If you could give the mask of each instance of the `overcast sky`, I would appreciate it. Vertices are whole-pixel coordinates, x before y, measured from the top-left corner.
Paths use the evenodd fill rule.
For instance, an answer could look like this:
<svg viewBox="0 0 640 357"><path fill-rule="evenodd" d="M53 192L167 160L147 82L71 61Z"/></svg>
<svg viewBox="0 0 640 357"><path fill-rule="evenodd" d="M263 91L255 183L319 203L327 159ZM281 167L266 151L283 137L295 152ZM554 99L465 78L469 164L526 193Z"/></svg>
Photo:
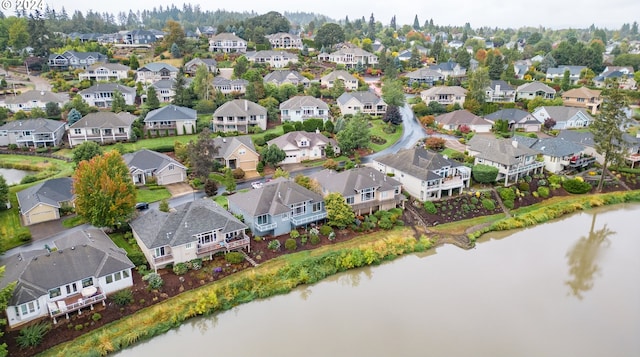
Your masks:
<svg viewBox="0 0 640 357"><path fill-rule="evenodd" d="M422 26L427 19L433 19L436 25L463 25L468 21L473 28L484 26L518 28L524 26L541 26L555 28L584 28L594 24L599 28L619 29L623 23L631 23L640 19L640 0L612 0L606 1L586 0L578 1L556 0L515 1L505 0L446 0L442 1L406 0L340 0L280 1L257 0L223 1L113 0L84 1L70 0L57 0L53 2L42 0L42 3L58 10L64 7L70 15L76 9L85 12L90 8L95 11L116 13L120 11L151 9L160 5L164 7L174 4L180 9L185 1L198 6L203 10L211 10L224 9L232 11L254 11L260 14L270 11L302 11L323 14L335 19L344 19L347 14L351 20L364 16L368 20L372 12L377 21L388 24L392 16L396 15L398 25L412 24L416 14ZM1 3L15 6L18 0L6 0Z"/></svg>

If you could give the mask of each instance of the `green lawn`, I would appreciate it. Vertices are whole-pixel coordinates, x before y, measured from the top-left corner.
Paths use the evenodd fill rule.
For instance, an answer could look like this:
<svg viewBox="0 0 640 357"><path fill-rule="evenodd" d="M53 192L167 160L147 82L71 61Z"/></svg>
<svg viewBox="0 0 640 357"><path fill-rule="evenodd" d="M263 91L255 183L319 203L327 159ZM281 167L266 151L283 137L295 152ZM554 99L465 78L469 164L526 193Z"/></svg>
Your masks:
<svg viewBox="0 0 640 357"><path fill-rule="evenodd" d="M316 161L302 163L306 167L314 167L321 166L327 161L325 160L314 160ZM337 157L331 158L336 162L342 162L350 159L346 156L342 155Z"/></svg>
<svg viewBox="0 0 640 357"><path fill-rule="evenodd" d="M226 209L228 209L228 200L226 196L215 196L213 199L218 205Z"/></svg>
<svg viewBox="0 0 640 357"><path fill-rule="evenodd" d="M81 216L75 215L77 216L70 217L63 220L62 223L63 227L68 228L72 228L82 224L86 223L86 220Z"/></svg>
<svg viewBox="0 0 640 357"><path fill-rule="evenodd" d="M140 248L136 245L132 245L124 238L124 234L122 233L113 233L109 235L113 242L120 248L124 249L127 253L129 255L139 252L140 252Z"/></svg>
<svg viewBox="0 0 640 357"><path fill-rule="evenodd" d="M446 147L442 152L439 153L444 156L451 157L452 154L459 154L460 152L451 148Z"/></svg>
<svg viewBox="0 0 640 357"><path fill-rule="evenodd" d="M157 150L160 148L169 147L169 146L173 147L176 141L183 143L187 143L191 140L197 140L197 135L193 135L171 136L164 137L160 137L148 139L142 139L135 142L125 143L122 144L125 150L133 152L145 148L151 150ZM105 146L105 150L109 150L109 146Z"/></svg>
<svg viewBox="0 0 640 357"><path fill-rule="evenodd" d="M151 190L145 187L141 187L136 190L137 194L137 202L154 202L159 201L163 199L167 199L171 197L171 195L167 189L165 188Z"/></svg>
<svg viewBox="0 0 640 357"><path fill-rule="evenodd" d="M37 171L36 177L49 178L54 178L72 176L74 169L73 163L60 160L43 157L22 155L17 154L13 155L0 155L0 167L21 169Z"/></svg>
<svg viewBox="0 0 640 357"><path fill-rule="evenodd" d="M403 131L403 125L396 126L396 130L395 133L389 134L384 132L383 130L388 124L384 123L381 119L370 120L373 126L371 130L370 134L386 139L386 143L381 145L370 143L369 147L376 152L378 152L389 147L398 141L402 137Z"/></svg>

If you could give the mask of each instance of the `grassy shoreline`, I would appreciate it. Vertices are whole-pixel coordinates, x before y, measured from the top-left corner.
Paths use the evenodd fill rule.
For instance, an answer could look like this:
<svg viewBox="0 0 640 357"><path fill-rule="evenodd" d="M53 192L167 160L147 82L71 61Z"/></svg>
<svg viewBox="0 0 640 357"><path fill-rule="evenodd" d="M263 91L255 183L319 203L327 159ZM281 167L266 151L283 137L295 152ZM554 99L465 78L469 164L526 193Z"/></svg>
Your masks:
<svg viewBox="0 0 640 357"><path fill-rule="evenodd" d="M182 294L137 312L125 318L111 323L86 335L43 352L40 356L61 356L74 355L101 356L115 352L173 329L192 317L216 313L256 299L287 293L299 285L315 283L327 277L350 269L382 263L406 254L429 250L433 245L433 241L425 236L415 240L411 227L398 227L391 231L381 231L360 236L350 241L322 247L314 250L288 254L267 262L256 268L246 270ZM533 208L514 210L515 217L495 220L491 225L470 234L476 238L489 231L523 227L545 222L578 211L600 206L631 202L640 202L640 190L574 197L540 203ZM470 222L457 222L458 227L473 227L483 220L475 219ZM500 217L494 214L491 219Z"/></svg>

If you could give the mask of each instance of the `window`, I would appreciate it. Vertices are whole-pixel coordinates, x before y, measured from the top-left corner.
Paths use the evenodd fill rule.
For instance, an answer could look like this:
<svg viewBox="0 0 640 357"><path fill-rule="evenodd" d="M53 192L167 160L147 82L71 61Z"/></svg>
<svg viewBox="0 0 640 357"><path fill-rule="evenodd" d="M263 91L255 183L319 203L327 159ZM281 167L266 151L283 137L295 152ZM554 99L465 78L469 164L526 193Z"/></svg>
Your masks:
<svg viewBox="0 0 640 357"><path fill-rule="evenodd" d="M128 270L123 270L122 273L122 277L125 278L129 278L130 276L130 274Z"/></svg>
<svg viewBox="0 0 640 357"><path fill-rule="evenodd" d="M38 299L24 304L20 305L21 315L25 315L34 313L36 310L40 308Z"/></svg>
<svg viewBox="0 0 640 357"><path fill-rule="evenodd" d="M320 202L316 202L318 203L313 203L312 212L317 212L321 211L322 207L322 203Z"/></svg>
<svg viewBox="0 0 640 357"><path fill-rule="evenodd" d="M106 277L106 282L107 284L111 284L113 281L113 275L109 275L107 276Z"/></svg>
<svg viewBox="0 0 640 357"><path fill-rule="evenodd" d="M346 197L346 203L352 205L350 204L354 204L354 197L352 196L348 197Z"/></svg>
<svg viewBox="0 0 640 357"><path fill-rule="evenodd" d="M90 277L82 280L82 287L85 288L93 285L93 279L94 278Z"/></svg>
<svg viewBox="0 0 640 357"><path fill-rule="evenodd" d="M257 217L257 224L267 224L268 222L268 216L266 214Z"/></svg>
<svg viewBox="0 0 640 357"><path fill-rule="evenodd" d="M76 293L78 291L76 283L74 283L66 285L66 294L69 295Z"/></svg>
<svg viewBox="0 0 640 357"><path fill-rule="evenodd" d="M238 152L239 155L244 155L246 154L246 150L244 149L240 149Z"/></svg>
<svg viewBox="0 0 640 357"><path fill-rule="evenodd" d="M375 195L375 189L373 188L366 188L361 191L361 201L364 202L369 201L374 199Z"/></svg>
<svg viewBox="0 0 640 357"><path fill-rule="evenodd" d="M77 134L82 134L82 129L73 129L73 133L79 135Z"/></svg>
<svg viewBox="0 0 640 357"><path fill-rule="evenodd" d="M155 249L154 254L155 257L161 257L165 255L165 247L160 247Z"/></svg>
<svg viewBox="0 0 640 357"><path fill-rule="evenodd" d="M387 192L385 191L386 192L381 192L380 198L382 199L386 199L387 197Z"/></svg>
<svg viewBox="0 0 640 357"><path fill-rule="evenodd" d="M168 167L169 170L174 170L175 166L174 164L170 164Z"/></svg>
<svg viewBox="0 0 640 357"><path fill-rule="evenodd" d="M59 287L54 289L49 290L49 296L50 298L54 298L60 296L61 296L61 290Z"/></svg>
<svg viewBox="0 0 640 357"><path fill-rule="evenodd" d="M293 217L306 214L306 203L302 202L304 203L300 203L292 205L291 206L292 210L291 212Z"/></svg>
<svg viewBox="0 0 640 357"><path fill-rule="evenodd" d="M188 243L185 245L185 249L191 249L193 248L193 244L192 243Z"/></svg>
<svg viewBox="0 0 640 357"><path fill-rule="evenodd" d="M290 220L289 219L289 213L284 213L281 215L281 219L284 221Z"/></svg>
<svg viewBox="0 0 640 357"><path fill-rule="evenodd" d="M118 128L118 133L122 134L125 133L125 128L121 127Z"/></svg>

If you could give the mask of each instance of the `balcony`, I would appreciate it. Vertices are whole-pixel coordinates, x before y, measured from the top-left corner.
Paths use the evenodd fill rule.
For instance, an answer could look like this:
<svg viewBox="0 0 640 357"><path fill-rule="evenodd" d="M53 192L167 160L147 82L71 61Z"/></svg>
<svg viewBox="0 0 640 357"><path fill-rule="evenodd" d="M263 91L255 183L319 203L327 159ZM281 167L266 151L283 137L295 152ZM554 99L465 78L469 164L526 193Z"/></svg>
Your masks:
<svg viewBox="0 0 640 357"><path fill-rule="evenodd" d="M85 307L90 307L93 311L93 305L100 302L104 303L106 296L99 288L95 288L93 295L87 296L81 292L56 301L51 301L47 303L50 316L54 320L54 324L57 323L57 317L65 315L68 320L70 312L78 311L79 316L81 313L81 309ZM94 287L89 287L82 290L89 290Z"/></svg>
<svg viewBox="0 0 640 357"><path fill-rule="evenodd" d="M291 222L296 226L318 221L327 217L327 213L325 212L321 212L316 214L310 215L299 216L291 217Z"/></svg>
<svg viewBox="0 0 640 357"><path fill-rule="evenodd" d="M176 124L175 123L171 124L160 124L148 123L147 125L147 129L174 129L176 128Z"/></svg>
<svg viewBox="0 0 640 357"><path fill-rule="evenodd" d="M533 161L535 162L533 162L529 164L523 164L513 165L508 168L508 174L511 175L517 174L525 172L528 172L544 166L544 162Z"/></svg>
<svg viewBox="0 0 640 357"><path fill-rule="evenodd" d="M575 156L570 159L568 165L566 165L572 168L583 168L588 166L592 164L596 161L596 158L591 156Z"/></svg>
<svg viewBox="0 0 640 357"><path fill-rule="evenodd" d="M249 247L250 243L249 237L243 234L243 238L239 239L232 240L227 242L226 241L218 242L203 244L198 244L197 251L197 255L206 254L214 254L223 251L227 251L245 248L245 247Z"/></svg>
<svg viewBox="0 0 640 357"><path fill-rule="evenodd" d="M464 182L462 178L458 176L454 177L446 178L445 179L440 186L441 189L451 189L460 188L464 187Z"/></svg>
<svg viewBox="0 0 640 357"><path fill-rule="evenodd" d="M255 224L255 228L259 231L264 232L274 229L278 226L277 225L276 223L266 223L264 224Z"/></svg>
<svg viewBox="0 0 640 357"><path fill-rule="evenodd" d="M173 261L173 255L171 253L158 257L153 257L153 261L154 265L162 264Z"/></svg>

